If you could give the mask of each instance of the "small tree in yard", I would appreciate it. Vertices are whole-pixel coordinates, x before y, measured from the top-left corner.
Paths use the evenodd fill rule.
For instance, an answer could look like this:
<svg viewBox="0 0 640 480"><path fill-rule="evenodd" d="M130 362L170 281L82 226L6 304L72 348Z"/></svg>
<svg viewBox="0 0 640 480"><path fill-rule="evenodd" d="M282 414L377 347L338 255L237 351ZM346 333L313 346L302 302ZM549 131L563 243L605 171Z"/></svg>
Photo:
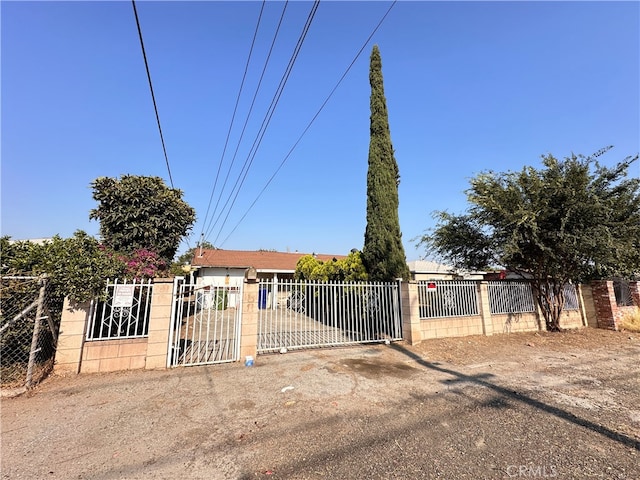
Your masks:
<svg viewBox="0 0 640 480"><path fill-rule="evenodd" d="M125 175L120 178L99 177L90 184L93 189L93 198L100 204L90 212L90 218L100 221L100 235L107 246L118 252L130 254L137 250L145 249L154 252L168 264L173 258L181 240L191 228L195 220L195 211L182 198L181 190L168 188L160 177Z"/></svg>
<svg viewBox="0 0 640 480"><path fill-rule="evenodd" d="M368 277L362 261L362 256L359 251L353 250L347 257L335 260L324 262L311 255L305 255L299 259L296 266L295 277L298 280L331 281L347 282L362 281L366 281Z"/></svg>
<svg viewBox="0 0 640 480"><path fill-rule="evenodd" d="M564 286L571 281L584 281L616 275L631 276L640 272L640 178L627 178L628 167L639 158L630 156L610 169L600 165L596 159L609 150L610 146L589 157L573 155L560 161L550 155L542 156L544 168L525 167L519 172L494 173L490 171L481 173L470 181L471 186L466 192L470 206L466 214L456 215L436 211L437 225L431 232L421 237L419 244L457 267L475 270L499 266L532 279L536 300L542 311L548 330L557 331L564 302Z"/></svg>
<svg viewBox="0 0 640 480"><path fill-rule="evenodd" d="M370 84L371 88L370 107L371 111L370 122L370 141L367 180L367 220L362 258L370 279L374 281L392 281L399 277L408 280L409 272L403 247L398 214L399 199L398 195L399 171L391 141L386 102L384 91L380 53L378 47L374 45L370 60Z"/></svg>

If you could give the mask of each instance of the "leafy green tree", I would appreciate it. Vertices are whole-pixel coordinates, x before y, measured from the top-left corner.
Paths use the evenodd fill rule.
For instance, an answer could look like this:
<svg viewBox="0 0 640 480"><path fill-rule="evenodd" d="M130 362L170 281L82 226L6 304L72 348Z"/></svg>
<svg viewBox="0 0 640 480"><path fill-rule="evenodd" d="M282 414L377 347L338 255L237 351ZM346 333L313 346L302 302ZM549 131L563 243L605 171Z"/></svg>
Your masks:
<svg viewBox="0 0 640 480"><path fill-rule="evenodd" d="M169 264L173 258L182 238L189 232L195 220L195 211L182 198L183 192L177 189L168 188L160 177L125 175L120 178L101 177L94 180L91 184L93 191L93 197L99 204L97 208L91 210L89 218L100 221L100 234L105 244L115 251L130 254L136 250L145 249L155 252Z"/></svg>
<svg viewBox="0 0 640 480"><path fill-rule="evenodd" d="M347 257L324 262L311 255L306 255L300 258L297 263L295 275L295 279L302 280L329 281L366 281L368 277L362 261L361 253L357 250L351 252Z"/></svg>
<svg viewBox="0 0 640 480"><path fill-rule="evenodd" d="M364 281L368 280L368 275L362 259L362 253L354 249L354 250L349 253L348 256L337 261L339 274L339 279L343 281L353 282Z"/></svg>
<svg viewBox="0 0 640 480"><path fill-rule="evenodd" d="M548 330L559 330L559 319L564 303L564 285L571 281L580 282L617 275L629 277L640 273L640 178L628 178L628 168L639 156L629 157L610 168L601 165L597 159L612 147L608 147L589 157L573 155L560 161L551 155L543 156L543 168L524 167L520 172L497 173L490 171L481 173L471 180L471 186L466 192L470 206L465 214L455 215L436 211L437 226L418 241L429 251L458 267L476 270L494 266L501 266L532 280L537 303L541 308Z"/></svg>
<svg viewBox="0 0 640 480"><path fill-rule="evenodd" d="M167 273L166 263L154 252L143 249L136 250L129 255L120 254L109 249L83 231L77 230L73 237L64 239L56 235L50 240L42 244L25 241L11 242L9 237L1 237L0 242L2 253L2 275L47 275L53 297L60 310L65 296L72 300L81 302L102 296L108 279L132 279L153 278Z"/></svg>
<svg viewBox="0 0 640 480"><path fill-rule="evenodd" d="M66 239L56 236L44 244L38 244L26 241L10 242L9 237L1 237L2 257L2 275L39 275L46 274L51 286L51 294L57 309L61 311L64 297L68 296L72 301L86 301L102 294L108 278L124 277L128 268L125 259L109 251L94 238L81 231L76 231L73 237Z"/></svg>
<svg viewBox="0 0 640 480"><path fill-rule="evenodd" d="M329 280L324 277L324 273L322 270L322 262L312 255L305 255L298 260L294 277L298 280Z"/></svg>
<svg viewBox="0 0 640 480"><path fill-rule="evenodd" d="M371 280L376 281L392 281L399 277L408 280L410 276L403 247L398 213L399 199L398 195L399 171L391 141L386 100L384 93L381 59L378 46L374 45L370 60L370 84L371 88L370 107L370 139L367 180L367 221L362 254L364 264Z"/></svg>

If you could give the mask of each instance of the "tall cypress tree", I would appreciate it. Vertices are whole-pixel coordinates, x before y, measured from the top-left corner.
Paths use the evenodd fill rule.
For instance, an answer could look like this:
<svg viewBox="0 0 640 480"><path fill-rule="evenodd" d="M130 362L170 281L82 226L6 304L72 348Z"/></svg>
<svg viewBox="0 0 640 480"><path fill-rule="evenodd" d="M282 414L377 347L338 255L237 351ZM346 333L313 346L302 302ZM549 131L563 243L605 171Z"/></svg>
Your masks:
<svg viewBox="0 0 640 480"><path fill-rule="evenodd" d="M370 107L371 111L370 122L370 142L368 162L367 185L367 222L362 255L364 264L372 281L391 281L397 278L409 279L409 273L402 241L402 235L400 230L398 210L399 203L398 190L400 176L392 145L388 120L388 115L384 91L381 60L378 46L374 44L370 60L370 71L369 75L371 88Z"/></svg>

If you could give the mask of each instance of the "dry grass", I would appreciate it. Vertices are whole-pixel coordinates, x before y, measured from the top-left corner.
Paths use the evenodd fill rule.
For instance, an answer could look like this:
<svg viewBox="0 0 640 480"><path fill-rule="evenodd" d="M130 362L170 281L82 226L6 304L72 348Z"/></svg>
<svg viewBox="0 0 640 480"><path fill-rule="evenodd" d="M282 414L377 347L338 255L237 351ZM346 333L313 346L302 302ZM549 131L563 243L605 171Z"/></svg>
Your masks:
<svg viewBox="0 0 640 480"><path fill-rule="evenodd" d="M625 314L622 319L620 325L622 329L635 332L640 332L640 309L636 309L635 312Z"/></svg>

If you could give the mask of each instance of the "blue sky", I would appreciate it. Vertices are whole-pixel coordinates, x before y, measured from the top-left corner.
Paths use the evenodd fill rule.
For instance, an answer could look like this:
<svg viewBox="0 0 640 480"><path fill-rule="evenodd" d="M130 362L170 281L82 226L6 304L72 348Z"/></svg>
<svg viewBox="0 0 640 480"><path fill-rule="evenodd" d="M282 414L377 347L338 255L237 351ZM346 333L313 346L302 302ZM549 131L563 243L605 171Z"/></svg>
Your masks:
<svg viewBox="0 0 640 480"><path fill-rule="evenodd" d="M321 2L266 130L260 130L313 4L307 0L289 3L250 117L246 120L284 3L271 1L266 4L224 157L223 151L262 2L152 2L138 0L137 7L174 186L184 191L184 199L196 209L198 220L181 250L196 244L201 235L223 249L266 249L343 254L362 247L366 222L366 176L369 139L369 57L374 43L380 48L391 135L401 176L399 217L408 261L424 255L412 240L434 225L433 210L463 211L467 206L464 192L473 176L484 170L505 171L540 165L540 155L590 154L607 145L615 146L601 161L610 165L640 151L640 2L397 2L371 40L367 41L392 2ZM98 236L99 224L87 218L95 204L89 184L97 176L158 175L170 183L148 84L132 6L130 1L94 2L12 2L1 2L1 194L2 234L17 239L69 236L79 229ZM315 116L364 44L364 49L315 120ZM251 164L240 189L234 186L247 164ZM287 157L309 123L310 127ZM631 174L640 175L637 162ZM211 194L219 170L218 186Z"/></svg>

